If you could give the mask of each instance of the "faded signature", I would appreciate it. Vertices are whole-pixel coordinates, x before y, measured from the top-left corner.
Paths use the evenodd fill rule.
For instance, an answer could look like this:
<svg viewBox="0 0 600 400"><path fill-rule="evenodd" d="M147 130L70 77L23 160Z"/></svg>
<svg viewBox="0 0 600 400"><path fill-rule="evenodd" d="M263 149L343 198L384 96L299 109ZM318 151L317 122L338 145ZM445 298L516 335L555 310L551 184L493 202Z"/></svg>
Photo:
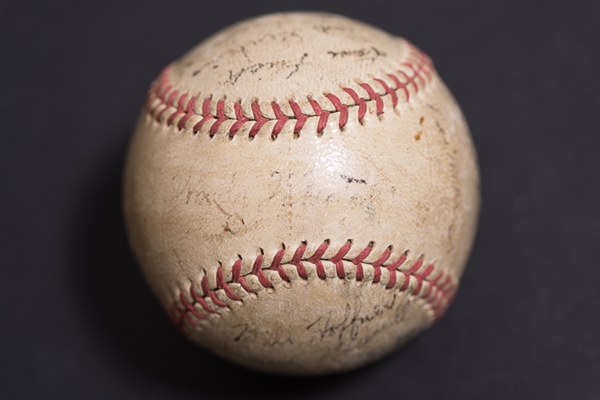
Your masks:
<svg viewBox="0 0 600 400"><path fill-rule="evenodd" d="M266 329L261 333L265 336L262 339L264 345L273 346L289 344L293 344L291 332L278 330L279 329L271 330ZM236 343L241 340L246 341L248 340L253 341L259 338L259 334L256 330L252 329L250 324L239 324L232 327L235 329L239 329L239 331L233 339Z"/></svg>
<svg viewBox="0 0 600 400"><path fill-rule="evenodd" d="M357 341L362 345L367 343L380 333L385 330L390 326L401 322L404 318L405 311L404 307L396 307L398 302L398 294L394 292L394 295L388 303L375 305L371 310L363 312L361 303L353 306L350 303L346 303L344 314L341 318L334 316L331 312L326 316L321 316L307 326L306 329L317 333L316 339L320 341L330 337L336 337L340 344L349 339L352 341ZM366 335L361 335L361 332L367 323L379 319L376 329L370 329ZM383 321L380 317L388 310L392 310L396 308L392 318L387 318Z"/></svg>

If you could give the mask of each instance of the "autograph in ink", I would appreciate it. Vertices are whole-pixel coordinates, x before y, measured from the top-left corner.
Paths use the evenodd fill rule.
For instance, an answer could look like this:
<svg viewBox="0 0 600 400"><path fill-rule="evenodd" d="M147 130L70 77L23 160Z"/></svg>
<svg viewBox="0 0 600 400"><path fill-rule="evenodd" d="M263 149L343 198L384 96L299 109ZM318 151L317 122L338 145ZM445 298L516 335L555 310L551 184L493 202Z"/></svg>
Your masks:
<svg viewBox="0 0 600 400"><path fill-rule="evenodd" d="M336 318L330 314L327 316L321 316L307 326L306 329L317 333L316 339L321 341L327 338L336 336L339 343L343 343L345 337L349 338L352 342L358 340L360 344L365 344L382 331L393 325L402 321L405 313L404 307L396 307L398 300L398 293L394 293L392 299L386 304L375 305L369 312L362 312L362 305L359 304L352 307L350 303L346 303L345 311L341 321L336 321ZM379 318L388 310L392 310L396 308L393 318L380 322L375 330L370 331L367 336L360 337L361 329L364 325Z"/></svg>

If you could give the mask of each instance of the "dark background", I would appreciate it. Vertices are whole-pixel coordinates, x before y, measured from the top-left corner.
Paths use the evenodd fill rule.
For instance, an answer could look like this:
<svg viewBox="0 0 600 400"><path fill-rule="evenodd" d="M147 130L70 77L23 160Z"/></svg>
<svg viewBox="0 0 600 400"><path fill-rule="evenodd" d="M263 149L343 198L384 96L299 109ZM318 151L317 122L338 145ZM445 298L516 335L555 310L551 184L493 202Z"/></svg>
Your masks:
<svg viewBox="0 0 600 400"><path fill-rule="evenodd" d="M359 3L27 3L1 3L1 393L3 399L261 399L288 398L525 399L600 399L600 4ZM123 154L148 87L161 68L218 29L248 17L276 10L322 9L360 19L407 38L427 53L463 108L472 131L481 166L483 207L475 247L455 302L441 321L400 351L374 365L349 374L313 379L273 377L235 367L188 343L172 327L145 284L129 252L120 214L120 183Z"/></svg>

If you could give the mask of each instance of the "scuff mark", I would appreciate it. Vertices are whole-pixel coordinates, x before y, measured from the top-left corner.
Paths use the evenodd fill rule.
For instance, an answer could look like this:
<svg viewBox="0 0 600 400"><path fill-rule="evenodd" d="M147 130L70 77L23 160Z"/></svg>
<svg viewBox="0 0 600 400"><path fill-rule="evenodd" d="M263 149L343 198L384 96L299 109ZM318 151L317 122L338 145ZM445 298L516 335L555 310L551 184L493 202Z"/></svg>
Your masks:
<svg viewBox="0 0 600 400"><path fill-rule="evenodd" d="M348 176L341 174L343 175L340 175L341 178L346 180L349 183L356 183L367 184L367 182L363 179L357 179L352 177L348 177Z"/></svg>

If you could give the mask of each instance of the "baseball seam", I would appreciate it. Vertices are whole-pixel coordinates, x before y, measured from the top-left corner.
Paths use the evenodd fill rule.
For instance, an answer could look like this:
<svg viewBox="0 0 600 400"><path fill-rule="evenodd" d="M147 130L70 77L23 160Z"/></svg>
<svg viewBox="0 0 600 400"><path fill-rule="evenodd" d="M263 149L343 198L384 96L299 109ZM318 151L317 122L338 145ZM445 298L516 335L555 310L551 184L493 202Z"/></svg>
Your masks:
<svg viewBox="0 0 600 400"><path fill-rule="evenodd" d="M370 256L373 249L373 243L362 249L358 255L352 259L344 258L351 251L352 241L347 241L332 258L322 257L329 248L329 241L324 241L310 257L305 256L307 246L305 242L294 250L292 259L286 263L282 263L286 249L281 249L276 253L269 267L263 268L264 254L259 254L255 259L251 272L241 276L242 260L241 256L231 267L231 279L225 280L222 265L216 270L216 287L209 288L207 274L201 278L200 288L196 288L192 282L189 289L190 301L182 291L173 302L169 313L173 321L180 328L185 322L196 327L200 320L206 320L210 314L217 314L219 308L228 308L227 299L235 302L243 300L232 288L234 284L237 290L250 294L257 293L246 280L252 275L263 288L274 289L273 282L265 275L265 270L276 271L282 280L289 283L293 280L284 269L285 264L295 267L299 279L308 280L309 275L304 264L309 263L315 266L317 278L324 280L328 278L322 262L327 261L335 265L336 277L340 279L354 279L358 282L366 281L363 265L370 265L373 269L372 284L382 284L382 268L389 270L389 277L384 288L391 290L396 288L400 291L409 291L411 295L423 299L432 309L435 319L440 319L452 300L457 290L457 281L443 270L434 275L435 268L432 263L425 264L421 256L406 269L402 269L407 259L407 252L403 253L393 263L389 260L393 248L388 246L374 262L364 262ZM348 262L354 268L353 272L347 271Z"/></svg>
<svg viewBox="0 0 600 400"><path fill-rule="evenodd" d="M227 132L228 138L232 139L246 123L252 124L247 137L252 140L267 123L273 121L270 136L275 141L288 121L295 121L293 131L296 138L310 117L319 117L316 127L317 135L322 135L331 114L339 114L338 127L343 130L348 121L350 107L358 107L357 118L361 125L367 112L367 105L374 102L376 114L380 117L385 111L384 97L390 96L392 109L396 109L400 99L409 102L412 88L415 94L424 88L433 78L433 67L428 57L416 47L410 44L407 59L400 62L401 69L385 74L385 77L372 77L373 84L356 82L364 92L365 96L360 96L354 88L341 87L347 98L344 103L340 97L327 91L324 95L331 104L323 104L307 95L306 99L312 110L305 112L295 100L287 100L287 104L274 102L270 103L272 113L262 109L259 100L254 100L250 107L252 114L246 115L240 101L227 105L225 99L213 99L212 95L203 98L199 95L195 96L184 90L176 87L169 77L173 68L172 64L165 68L151 86L147 98L146 107L152 117L158 122L162 122L169 126L175 126L180 130L190 126L194 134L198 133L203 126L210 123L208 130L209 137L214 137L225 122L230 122ZM201 117L198 121L191 120L194 116Z"/></svg>

